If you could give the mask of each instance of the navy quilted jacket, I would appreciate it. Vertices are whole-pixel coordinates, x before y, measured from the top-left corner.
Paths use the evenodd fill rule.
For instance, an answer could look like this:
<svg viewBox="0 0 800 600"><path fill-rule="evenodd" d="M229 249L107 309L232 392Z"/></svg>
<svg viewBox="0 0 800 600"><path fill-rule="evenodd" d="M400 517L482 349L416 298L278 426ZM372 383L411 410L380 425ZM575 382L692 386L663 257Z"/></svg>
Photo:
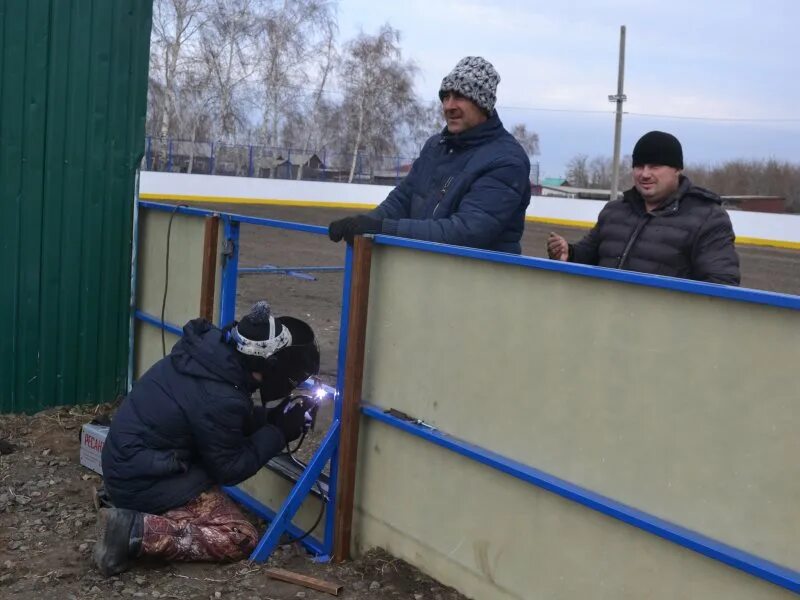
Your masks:
<svg viewBox="0 0 800 600"><path fill-rule="evenodd" d="M681 177L678 191L658 209L650 213L646 211L643 199L635 188L626 191L622 200L608 202L600 213L596 225L580 242L570 245L569 260L574 262L729 285L740 285L739 259L734 244L735 237L730 219L716 194L692 184L686 176Z"/></svg>
<svg viewBox="0 0 800 600"><path fill-rule="evenodd" d="M529 160L519 143L504 128L494 111L487 121L460 134L452 135L446 129L428 140L407 176L370 215L382 219L382 233L415 239L520 254L520 240L524 227L525 211L530 201Z"/></svg>
<svg viewBox="0 0 800 600"><path fill-rule="evenodd" d="M156 514L183 505L212 486L237 484L251 476L284 447L285 441L282 432L256 416L248 387L248 375L237 358L236 352L224 339L224 333L203 319L196 319L184 325L184 337L176 343L169 355L156 363L138 380L114 417L102 453L102 463L105 486L115 506Z"/></svg>

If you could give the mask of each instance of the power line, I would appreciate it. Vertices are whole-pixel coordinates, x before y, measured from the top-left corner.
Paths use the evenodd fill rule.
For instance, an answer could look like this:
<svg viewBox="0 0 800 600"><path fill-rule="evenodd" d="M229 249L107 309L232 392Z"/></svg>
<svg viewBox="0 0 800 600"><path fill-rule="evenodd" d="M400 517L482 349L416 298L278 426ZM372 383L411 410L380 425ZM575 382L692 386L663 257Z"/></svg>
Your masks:
<svg viewBox="0 0 800 600"><path fill-rule="evenodd" d="M716 117L667 115L649 113L627 112L625 114L636 116L685 120L711 121L726 122L760 122L767 123L800 122L800 118L791 117L783 118L767 118L745 117Z"/></svg>
<svg viewBox="0 0 800 600"><path fill-rule="evenodd" d="M624 111L624 115L648 117L653 118L703 121L734 122L791 123L795 122L800 123L800 118L796 117L774 118L744 117L721 117L674 115L653 113L645 113L628 111ZM558 112L592 114L601 114L614 115L614 110L598 110L524 106L498 105L498 109L509 110L526 110L536 112Z"/></svg>

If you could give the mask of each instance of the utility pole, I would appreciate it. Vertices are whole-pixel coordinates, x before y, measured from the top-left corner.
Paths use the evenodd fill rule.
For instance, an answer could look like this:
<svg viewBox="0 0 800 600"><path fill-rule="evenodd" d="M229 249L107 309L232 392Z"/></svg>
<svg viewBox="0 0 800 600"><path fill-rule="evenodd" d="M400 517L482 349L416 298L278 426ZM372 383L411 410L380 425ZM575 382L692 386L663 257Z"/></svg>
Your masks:
<svg viewBox="0 0 800 600"><path fill-rule="evenodd" d="M626 26L622 25L620 29L620 40L617 94L608 96L609 101L616 102L615 130L611 190L610 200L617 200L619 185L619 169L623 104L627 98L623 92L624 86L625 41L626 33Z"/></svg>

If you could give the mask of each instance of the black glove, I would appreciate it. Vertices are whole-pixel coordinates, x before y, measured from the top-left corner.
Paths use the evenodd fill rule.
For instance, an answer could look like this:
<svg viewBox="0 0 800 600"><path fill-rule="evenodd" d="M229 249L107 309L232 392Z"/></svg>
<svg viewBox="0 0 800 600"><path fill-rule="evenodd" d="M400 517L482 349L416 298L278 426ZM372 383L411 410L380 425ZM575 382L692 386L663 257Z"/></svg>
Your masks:
<svg viewBox="0 0 800 600"><path fill-rule="evenodd" d="M357 215L353 217L349 217L332 222L329 226L329 236L332 241L337 242L344 238L347 243L353 244L354 235L365 234L377 234L381 233L382 220L366 215Z"/></svg>
<svg viewBox="0 0 800 600"><path fill-rule="evenodd" d="M307 422L305 414L309 407L306 406L302 399L296 399L286 398L277 406L269 410L267 414L267 422L273 425L282 431L287 443L291 442L299 438L307 428Z"/></svg>

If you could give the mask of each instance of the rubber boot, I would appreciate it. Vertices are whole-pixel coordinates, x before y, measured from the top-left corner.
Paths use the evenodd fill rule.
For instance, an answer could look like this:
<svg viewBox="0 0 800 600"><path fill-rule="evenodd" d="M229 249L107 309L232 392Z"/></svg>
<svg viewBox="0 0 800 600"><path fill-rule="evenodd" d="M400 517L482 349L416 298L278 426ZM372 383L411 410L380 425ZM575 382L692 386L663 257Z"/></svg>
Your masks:
<svg viewBox="0 0 800 600"><path fill-rule="evenodd" d="M143 527L143 517L141 513L129 509L111 508L99 510L97 530L98 540L95 544L93 555L94 560L99 571L107 577L121 573L129 567L130 559L138 555L140 551Z"/></svg>

